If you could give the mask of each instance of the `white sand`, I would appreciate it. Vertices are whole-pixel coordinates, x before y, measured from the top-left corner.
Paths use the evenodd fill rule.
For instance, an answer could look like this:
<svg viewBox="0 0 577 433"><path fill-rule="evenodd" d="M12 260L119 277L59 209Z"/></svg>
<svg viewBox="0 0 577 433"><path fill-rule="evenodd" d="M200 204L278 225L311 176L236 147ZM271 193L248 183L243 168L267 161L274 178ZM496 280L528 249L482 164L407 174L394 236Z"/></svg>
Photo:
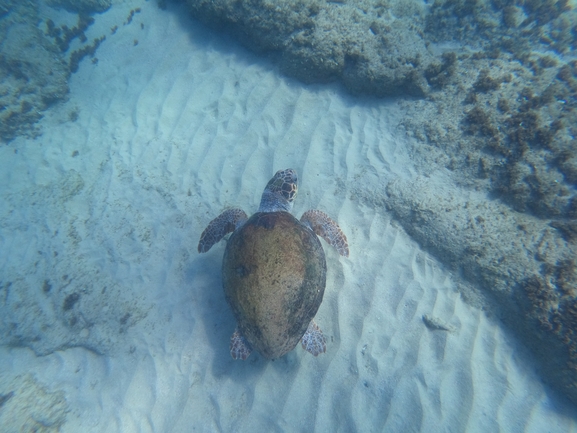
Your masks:
<svg viewBox="0 0 577 433"><path fill-rule="evenodd" d="M360 100L347 97L331 86L307 87L279 76L268 65L190 22L184 10L160 11L153 2L124 2L97 18L88 37L108 36L97 52L97 66L85 59L71 81L71 99L48 114L42 122L43 135L35 140L20 138L0 149L0 224L2 284L13 283L0 289L1 332L16 322L22 334L39 336L32 345L41 357L28 348L0 346L0 396L15 392L0 409L1 432L44 426L45 431L78 432L262 432L492 431L562 432L577 431L576 412L556 399L535 375L525 353L499 324L461 300L451 275L398 228L380 203L370 201L373 176L411 178L419 174L405 151L406 138L396 130L399 110L394 102ZM255 353L245 362L233 361L228 352L229 337L235 325L221 289L220 266L224 243L202 256L195 251L199 235L208 222L228 206L240 206L250 213L257 209L263 187L277 168L295 167L301 178L295 214L318 207L336 218L349 239L352 254L346 260L327 247L328 277L325 299L316 318L328 339L327 353L315 358L299 348L273 363ZM453 332L428 329L420 318L426 313L455 328ZM81 295L77 305L65 312L61 307L72 286ZM121 25L135 5L143 8L130 26ZM69 123L68 113L78 107L79 120ZM45 280L52 286L46 294L42 289Z"/></svg>

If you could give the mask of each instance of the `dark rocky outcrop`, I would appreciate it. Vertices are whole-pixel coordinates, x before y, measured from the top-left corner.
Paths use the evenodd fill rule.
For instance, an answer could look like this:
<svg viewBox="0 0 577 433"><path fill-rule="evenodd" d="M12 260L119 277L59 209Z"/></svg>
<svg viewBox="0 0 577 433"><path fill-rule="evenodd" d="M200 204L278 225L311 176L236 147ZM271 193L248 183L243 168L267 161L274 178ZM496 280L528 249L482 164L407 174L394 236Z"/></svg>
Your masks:
<svg viewBox="0 0 577 433"><path fill-rule="evenodd" d="M350 4L343 2L306 2L295 0L280 2L257 0L239 2L224 0L191 0L189 3L193 17L214 28L222 29L238 38L243 45L256 52L269 54L275 57L283 72L306 83L323 83L338 80L352 93L379 96L409 95L422 97L428 93L429 86L424 72L435 59L426 48L425 41L409 20L393 19L385 2L357 2Z"/></svg>

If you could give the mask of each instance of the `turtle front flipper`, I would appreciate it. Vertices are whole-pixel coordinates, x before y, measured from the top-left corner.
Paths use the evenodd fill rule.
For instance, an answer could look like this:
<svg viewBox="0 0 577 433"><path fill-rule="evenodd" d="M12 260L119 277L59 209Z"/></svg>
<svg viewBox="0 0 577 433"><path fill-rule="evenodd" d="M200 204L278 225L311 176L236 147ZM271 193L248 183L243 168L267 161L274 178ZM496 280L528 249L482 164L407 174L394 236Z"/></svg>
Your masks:
<svg viewBox="0 0 577 433"><path fill-rule="evenodd" d="M307 329L301 340L302 347L310 353L316 357L321 353L326 353L326 340L321 330L315 322L312 319Z"/></svg>
<svg viewBox="0 0 577 433"><path fill-rule="evenodd" d="M209 251L212 246L218 242L228 233L232 232L243 223L247 220L247 214L241 209L228 209L216 218L211 221L201 235L198 246L198 252L203 253Z"/></svg>
<svg viewBox="0 0 577 433"><path fill-rule="evenodd" d="M316 235L321 237L330 245L336 248L339 254L346 257L349 257L349 249L346 237L336 222L330 218L327 214L319 210L309 210L302 215L300 221L310 227Z"/></svg>
<svg viewBox="0 0 577 433"><path fill-rule="evenodd" d="M237 327L231 337L230 342L230 353L233 359L237 359L246 360L250 354L252 350L251 346L248 342L242 335L238 327Z"/></svg>

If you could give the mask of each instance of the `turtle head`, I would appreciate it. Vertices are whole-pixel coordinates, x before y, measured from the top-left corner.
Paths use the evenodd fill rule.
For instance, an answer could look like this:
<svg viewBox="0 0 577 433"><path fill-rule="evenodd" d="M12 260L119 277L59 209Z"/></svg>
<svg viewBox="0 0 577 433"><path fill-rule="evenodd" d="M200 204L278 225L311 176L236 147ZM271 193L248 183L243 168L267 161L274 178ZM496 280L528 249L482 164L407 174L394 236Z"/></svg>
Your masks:
<svg viewBox="0 0 577 433"><path fill-rule="evenodd" d="M278 170L275 175L269 181L262 195L259 212L272 212L285 211L290 212L292 209L293 202L296 197L298 188L297 184L298 182L296 171L292 169Z"/></svg>

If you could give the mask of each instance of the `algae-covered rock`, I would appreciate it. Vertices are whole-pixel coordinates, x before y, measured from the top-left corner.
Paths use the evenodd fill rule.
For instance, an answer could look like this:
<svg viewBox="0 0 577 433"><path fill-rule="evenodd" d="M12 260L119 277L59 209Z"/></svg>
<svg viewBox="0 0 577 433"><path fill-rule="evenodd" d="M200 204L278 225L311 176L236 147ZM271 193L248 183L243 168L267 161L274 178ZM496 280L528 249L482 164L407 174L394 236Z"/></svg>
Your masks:
<svg viewBox="0 0 577 433"><path fill-rule="evenodd" d="M424 96L430 89L423 72L434 59L427 49L424 41L409 19L392 18L390 3L358 1L345 2L297 1L275 2L260 0L246 2L191 0L189 3L194 17L203 22L217 28L225 28L246 46L254 51L272 54L278 58L281 69L286 73L307 83L324 82L339 80L353 93L381 96L402 95ZM397 8L398 13L414 14L419 11Z"/></svg>
<svg viewBox="0 0 577 433"><path fill-rule="evenodd" d="M476 285L485 293L489 311L500 318L532 352L539 363L540 373L545 380L559 389L573 401L577 403L577 343L574 332L577 321L577 268L572 247L549 221L512 210L499 200L488 200L484 193L474 192L467 193L448 182L432 184L431 179L419 178L410 182L398 180L389 183L386 188L386 205L406 231L426 249L438 257L455 272Z"/></svg>
<svg viewBox="0 0 577 433"><path fill-rule="evenodd" d="M35 134L32 125L42 117L42 112L55 102L67 97L69 71L68 66L55 46L37 26L35 9L22 6L13 7L11 13L0 19L0 140L9 141L19 134Z"/></svg>

